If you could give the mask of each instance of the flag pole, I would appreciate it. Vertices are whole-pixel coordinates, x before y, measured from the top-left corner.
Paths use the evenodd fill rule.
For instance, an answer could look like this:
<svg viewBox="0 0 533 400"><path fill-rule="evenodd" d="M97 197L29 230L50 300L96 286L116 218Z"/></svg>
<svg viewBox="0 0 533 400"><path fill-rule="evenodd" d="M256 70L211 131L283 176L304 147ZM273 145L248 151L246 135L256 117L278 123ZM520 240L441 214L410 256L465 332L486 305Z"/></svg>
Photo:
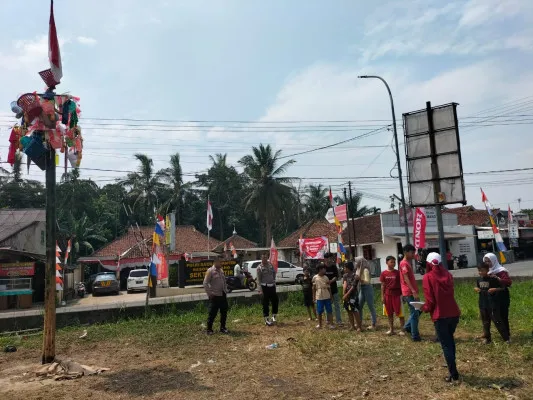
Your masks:
<svg viewBox="0 0 533 400"><path fill-rule="evenodd" d="M207 251L208 255L208 260L210 260L210 231L211 229L209 225L208 226L208 247ZM207 201L208 199L207 206L208 219L209 221L210 203L209 196L208 194Z"/></svg>

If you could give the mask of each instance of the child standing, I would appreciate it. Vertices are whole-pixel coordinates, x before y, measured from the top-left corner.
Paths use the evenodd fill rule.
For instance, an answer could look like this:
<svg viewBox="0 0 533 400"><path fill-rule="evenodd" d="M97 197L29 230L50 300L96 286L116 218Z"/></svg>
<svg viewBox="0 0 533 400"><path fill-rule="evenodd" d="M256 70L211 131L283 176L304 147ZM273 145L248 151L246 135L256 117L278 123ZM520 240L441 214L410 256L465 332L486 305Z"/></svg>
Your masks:
<svg viewBox="0 0 533 400"><path fill-rule="evenodd" d="M494 322L502 338L505 342L509 342L510 334L502 318L500 311L501 293L504 290L501 285L499 280L495 277L489 275L489 271L490 267L487 263L483 262L478 267L479 278L477 280L477 285L474 289L479 295L479 305L480 315L483 326L483 339L485 344L489 344L492 340L491 335L491 322Z"/></svg>
<svg viewBox="0 0 533 400"><path fill-rule="evenodd" d="M329 278L325 275L327 266L322 262L321 262L318 267L318 274L314 276L312 280L313 284L313 292L314 300L317 304L318 322L317 329L323 328L322 327L324 309L326 310L327 316L327 321L331 329L334 328L332 316L332 308L331 297L332 297Z"/></svg>
<svg viewBox="0 0 533 400"><path fill-rule="evenodd" d="M304 268L303 272L304 276L302 280L302 288L304 300L304 305L307 309L309 317L310 322L313 318L314 314L314 320L318 319L317 318L317 314L315 306L313 299L313 283L310 274L309 268Z"/></svg>
<svg viewBox="0 0 533 400"><path fill-rule="evenodd" d="M353 262L349 262L344 265L343 286L343 297L344 307L348 314L351 330L356 330L357 332L361 332L361 321L358 298L358 277L354 271L355 267Z"/></svg>
<svg viewBox="0 0 533 400"><path fill-rule="evenodd" d="M400 275L399 271L395 269L396 263L396 258L392 256L388 256L386 259L387 269L381 273L380 279L381 285L381 295L386 314L388 316L389 330L386 334L391 335L395 334L394 327L394 315L399 317L401 326L404 326L405 322L401 307L401 290ZM399 335L404 335L403 331L400 330Z"/></svg>

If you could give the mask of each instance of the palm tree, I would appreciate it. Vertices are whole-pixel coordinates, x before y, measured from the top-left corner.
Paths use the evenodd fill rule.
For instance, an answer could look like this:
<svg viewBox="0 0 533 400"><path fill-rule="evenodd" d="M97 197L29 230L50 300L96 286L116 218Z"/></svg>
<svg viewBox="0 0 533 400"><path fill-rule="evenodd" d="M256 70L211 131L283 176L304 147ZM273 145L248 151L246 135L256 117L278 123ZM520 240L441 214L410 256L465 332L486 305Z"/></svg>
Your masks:
<svg viewBox="0 0 533 400"><path fill-rule="evenodd" d="M120 182L124 186L131 189L127 197L133 200L133 206L134 210L141 208L145 215L139 215L142 223L147 223L152 221L159 204L161 191L163 187L161 183L161 174L154 172L153 165L153 160L146 155L142 154L135 154L135 157L140 163L139 167L137 172L128 173L126 179Z"/></svg>
<svg viewBox="0 0 533 400"><path fill-rule="evenodd" d="M92 223L89 218L85 213L78 219L75 218L71 211L65 215L60 212L59 219L64 221L59 230L59 232L66 240L71 239L71 260L75 261L80 255L91 255L94 251L93 243L98 242L104 243L108 240L103 235L103 222Z"/></svg>
<svg viewBox="0 0 533 400"><path fill-rule="evenodd" d="M316 185L309 185L307 188L307 192L305 196L306 215L309 220L315 219L319 219L324 218L330 205L328 194L328 189L320 184Z"/></svg>
<svg viewBox="0 0 533 400"><path fill-rule="evenodd" d="M188 184L184 184L182 168L180 162L180 156L178 152L170 157L170 167L162 170L158 173L164 181L172 186L172 191L170 196L161 207L166 215L171 207L176 211L176 224L180 225L182 220L181 215L182 217L183 202L184 192L189 186Z"/></svg>
<svg viewBox="0 0 533 400"><path fill-rule="evenodd" d="M244 173L250 181L245 198L244 196L246 210L253 210L263 225L265 230L265 244L269 246L272 236L272 229L274 220L286 207L292 198L292 189L288 185L292 179L280 176L296 161L290 160L280 165L281 150L274 152L270 145L265 146L260 143L259 147L252 147L253 155L244 156L239 162L244 168Z"/></svg>

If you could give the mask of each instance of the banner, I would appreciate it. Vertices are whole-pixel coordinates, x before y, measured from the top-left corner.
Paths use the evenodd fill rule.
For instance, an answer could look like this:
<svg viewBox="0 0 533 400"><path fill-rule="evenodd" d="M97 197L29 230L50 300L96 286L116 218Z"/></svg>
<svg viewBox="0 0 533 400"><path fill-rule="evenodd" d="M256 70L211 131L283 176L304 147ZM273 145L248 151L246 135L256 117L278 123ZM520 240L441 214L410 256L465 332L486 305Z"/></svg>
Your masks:
<svg viewBox="0 0 533 400"><path fill-rule="evenodd" d="M325 217L329 223L335 223L334 219L335 215L339 221L343 222L348 220L347 213L347 209L346 204L342 204L344 205L336 206L335 209L335 213L333 213L333 208L329 208Z"/></svg>
<svg viewBox="0 0 533 400"><path fill-rule="evenodd" d="M436 211L434 207L424 207L424 211L426 218L426 226L437 226L436 219ZM407 222L409 227L413 226L416 210L416 208L407 207L406 212L407 210ZM400 206L398 211L400 220L400 226L404 227L403 207Z"/></svg>
<svg viewBox="0 0 533 400"><path fill-rule="evenodd" d="M413 224L413 242L416 249L422 249L426 248L425 231L426 233L426 219L425 208L421 207L415 209Z"/></svg>
<svg viewBox="0 0 533 400"><path fill-rule="evenodd" d="M278 251L275 244L274 240L273 239L271 240L270 255L269 260L270 262L273 266L276 272L277 272L278 268Z"/></svg>
<svg viewBox="0 0 533 400"><path fill-rule="evenodd" d="M203 284L204 277L207 271L213 264L213 260L203 260L199 261L187 261L185 268L185 286L194 285L199 285ZM221 262L224 273L226 277L234 275L234 268L236 264L236 260L223 260Z"/></svg>
<svg viewBox="0 0 533 400"><path fill-rule="evenodd" d="M300 248L302 249L303 258L308 259L324 259L325 252L328 252L328 238L324 236L320 237L301 239L299 241Z"/></svg>
<svg viewBox="0 0 533 400"><path fill-rule="evenodd" d="M35 262L24 262L22 263L12 263L0 264L0 277L16 277L33 276L35 273Z"/></svg>

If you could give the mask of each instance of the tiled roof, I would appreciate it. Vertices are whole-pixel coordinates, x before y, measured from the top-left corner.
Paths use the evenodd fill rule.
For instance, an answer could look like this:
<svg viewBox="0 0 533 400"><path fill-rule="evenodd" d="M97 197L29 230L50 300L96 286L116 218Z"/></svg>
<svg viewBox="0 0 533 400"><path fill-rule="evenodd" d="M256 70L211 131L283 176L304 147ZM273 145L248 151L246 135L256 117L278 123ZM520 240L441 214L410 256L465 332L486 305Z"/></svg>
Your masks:
<svg viewBox="0 0 533 400"><path fill-rule="evenodd" d="M129 258L148 257L147 251L141 240L141 236L137 228L130 228L126 234L103 247L96 252L89 258L110 257L117 257L119 253L125 258ZM180 226L176 226L175 241L177 249L170 254L177 254L201 252L205 252L208 250L208 237L199 231L192 225L184 225ZM155 228L143 226L140 230L148 248L151 248L152 242L152 236ZM209 242L211 249L219 245L221 241L211 238Z"/></svg>
<svg viewBox="0 0 533 400"><path fill-rule="evenodd" d="M278 247L292 247L297 248L300 236L304 238L309 238L321 236L326 236L330 242L337 242L337 232L335 226L329 223L325 220L321 220L311 221L305 224L296 231L279 242ZM376 243L382 242L382 235L381 218L378 214L355 219L356 242L358 245ZM343 231L343 241L345 245L349 245L349 239L348 228L353 241L352 221L350 221L347 228Z"/></svg>
<svg viewBox="0 0 533 400"><path fill-rule="evenodd" d="M457 215L458 225L490 226L490 223L488 214L486 210L480 210L476 209L472 206L466 206L464 207L450 208L442 210L445 213L452 213ZM496 216L500 211L500 209L493 209L493 212Z"/></svg>
<svg viewBox="0 0 533 400"><path fill-rule="evenodd" d="M4 241L31 225L37 222L46 222L46 214L44 209L0 209L0 242Z"/></svg>
<svg viewBox="0 0 533 400"><path fill-rule="evenodd" d="M225 243L228 249L230 249L230 243L232 243L236 250L243 250L258 247L257 243L251 241L239 235L232 235L224 241L217 245L212 251L218 252L222 252L224 248Z"/></svg>

